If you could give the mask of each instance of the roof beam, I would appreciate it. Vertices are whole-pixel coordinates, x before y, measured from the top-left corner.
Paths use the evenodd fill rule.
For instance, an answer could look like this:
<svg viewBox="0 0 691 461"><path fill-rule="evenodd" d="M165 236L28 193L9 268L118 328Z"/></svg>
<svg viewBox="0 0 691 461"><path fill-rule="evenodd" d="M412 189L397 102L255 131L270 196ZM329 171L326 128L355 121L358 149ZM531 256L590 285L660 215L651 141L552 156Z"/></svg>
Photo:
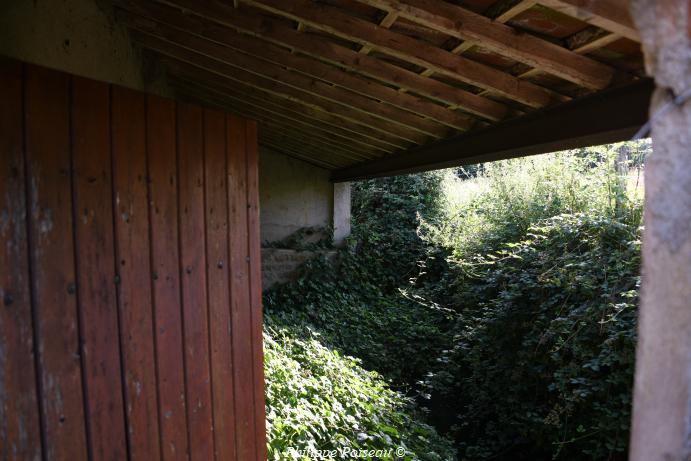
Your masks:
<svg viewBox="0 0 691 461"><path fill-rule="evenodd" d="M380 26L389 29L398 18L398 14L394 12L388 12L385 16L379 23ZM367 45L363 45L358 52L362 54L367 54L373 50L372 46Z"/></svg>
<svg viewBox="0 0 691 461"><path fill-rule="evenodd" d="M511 27L481 15L449 3L429 0L358 0L361 2L389 12L397 13L399 16L424 26L463 40L479 43L482 47L501 55L521 62L590 89L598 90L607 87L613 78L614 71L611 67L575 53L565 48L525 33L519 33Z"/></svg>
<svg viewBox="0 0 691 461"><path fill-rule="evenodd" d="M488 16L498 22L503 24L524 12L530 9L537 4L537 0L509 0L507 5L504 5L502 11L487 11ZM491 10L502 7L499 2L492 5Z"/></svg>
<svg viewBox="0 0 691 461"><path fill-rule="evenodd" d="M333 7L323 4L315 4L308 0L296 0L289 2L282 0L243 0L243 3L248 3L254 6L291 19L304 22L312 27L325 31L362 45L369 45L387 54L483 89L489 90L532 107L544 107L552 101L552 95L548 90L537 85L519 79L489 66L464 58L422 41L387 29L343 13Z"/></svg>
<svg viewBox="0 0 691 461"><path fill-rule="evenodd" d="M186 93L199 95L207 98L211 97L215 100L224 101L226 109L231 110L235 107L247 107L262 115L263 119L273 122L280 123L298 130L306 130L316 139L321 139L327 142L335 143L339 146L353 151L356 155L355 159L363 160L368 158L379 157L392 152L388 150L380 150L380 148L365 144L358 140L333 132L336 130L326 130L314 120L310 120L293 113L287 113L281 108L261 100L250 98L239 87L233 90L229 88L218 88L186 79L175 78L170 82L174 90L179 89Z"/></svg>
<svg viewBox="0 0 691 461"><path fill-rule="evenodd" d="M387 176L492 161L521 156L544 153L621 141L628 139L647 121L649 105L654 86L651 80L645 79L625 86L603 91L561 105L535 112L519 118L501 123L491 127L421 147L400 155L356 165L335 171L332 176L333 181L346 181L381 176Z"/></svg>
<svg viewBox="0 0 691 461"><path fill-rule="evenodd" d="M204 24L202 18L182 14L179 10L161 5L151 4L144 7L148 19L168 25L177 29L192 33L204 38L254 56L265 59L331 83L417 115L414 120L418 127L428 126L437 133L439 129L436 122L461 131L469 130L474 121L466 115L448 109L432 102L413 96L400 93L394 89L377 83L328 64L291 53L287 48L259 41L255 38L215 24ZM419 115L430 120L419 120ZM122 4L132 4L131 0Z"/></svg>
<svg viewBox="0 0 691 461"><path fill-rule="evenodd" d="M211 57L206 53L202 54L198 50L203 49L203 44L197 41L204 41L193 36L181 37L164 37L136 29L132 29L136 42L147 48L182 61L191 63L223 75L228 74L235 75L237 79L254 84L268 80L272 83L261 85L266 89L275 89L285 94L292 94L296 99L318 106L325 110L342 116L356 123L369 126L378 130L384 135L390 135L415 144L424 144L430 136L418 128L404 125L403 117L389 118L390 114L383 116L386 111L382 104L356 94L294 72L287 71L283 67L259 60L216 44L212 55L219 57ZM407 119L407 123L414 124L413 119Z"/></svg>
<svg viewBox="0 0 691 461"><path fill-rule="evenodd" d="M289 96L263 89L259 86L255 86L255 82L249 83L237 79L232 76L218 74L193 64L187 63L173 58L157 55L172 76L192 81L202 80L205 85L225 90L231 88L254 100L262 101L264 106L280 107L286 114L300 114L307 120L313 120L315 124L322 125L329 131L356 141L389 151L394 152L411 145L407 143L399 141L395 138L391 139L371 128L353 123L348 120L315 107L293 99Z"/></svg>
<svg viewBox="0 0 691 461"><path fill-rule="evenodd" d="M628 0L539 0L539 3L550 8L579 19L590 24L601 28L627 38L634 41L640 42L640 35L633 22L628 9Z"/></svg>
<svg viewBox="0 0 691 461"><path fill-rule="evenodd" d="M189 14L203 19L199 27L211 27L215 24L224 27L235 29L273 43L292 48L312 57L324 60L347 70L358 73L449 105L456 106L469 113L494 121L504 118L509 110L505 105L433 79L426 78L377 58L362 54L329 41L316 39L309 34L297 32L279 21L249 13L243 8L236 9L229 5L217 2L199 2L195 0L169 0L165 2L173 5ZM119 2L138 14L145 14L149 7L139 2Z"/></svg>

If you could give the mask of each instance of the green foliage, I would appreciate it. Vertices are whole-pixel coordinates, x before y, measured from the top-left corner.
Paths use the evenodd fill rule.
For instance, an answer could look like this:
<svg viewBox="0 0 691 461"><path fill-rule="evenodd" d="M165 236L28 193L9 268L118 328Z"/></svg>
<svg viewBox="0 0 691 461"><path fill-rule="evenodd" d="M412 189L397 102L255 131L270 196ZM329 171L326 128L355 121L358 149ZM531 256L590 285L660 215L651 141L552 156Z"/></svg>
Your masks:
<svg viewBox="0 0 691 461"><path fill-rule="evenodd" d="M407 448L406 460L455 460L456 456L450 442L425 423L425 416L414 401L403 393L412 394L411 384L422 379L429 369L432 358L440 354L447 342L442 329L451 327L450 313L397 290L400 281L417 273L417 263L428 247L416 234L419 213L431 218L439 199L441 176L434 174L371 181L354 187L354 229L352 245L357 247L357 252L341 251L336 259L317 258L306 264L301 277L295 282L274 288L263 296L267 322L265 341L269 459L304 459L288 453L288 447L304 450L312 448L331 449L346 447L375 449L403 447Z"/></svg>
<svg viewBox="0 0 691 461"><path fill-rule="evenodd" d="M625 459L628 436L640 259L639 229L642 212L642 159L648 146L625 144L480 165L467 174L433 173L372 180L354 184L352 251L342 250L334 262L318 258L307 265L301 279L265 294L267 392L271 457L287 460L286 447L306 448L407 446L410 459L456 459L441 431L454 438L463 460ZM622 148L636 153L629 165L620 165ZM436 431L422 421L434 422Z"/></svg>
<svg viewBox="0 0 691 461"><path fill-rule="evenodd" d="M342 250L335 264L323 259L316 259L306 265L303 276L296 282L277 288L265 296L265 310L288 325L307 325L320 332L325 343L362 360L365 367L379 372L392 381L395 387L405 389L421 379L429 369L431 357L436 357L448 342L444 332L451 324L452 313L418 298L414 294L400 291L401 286L408 288L408 279L420 277L419 260L428 260L429 245L416 234L420 215L432 221L440 212L440 197L443 176L437 172L364 181L353 185L353 234L351 238L356 248L355 254Z"/></svg>
<svg viewBox="0 0 691 461"><path fill-rule="evenodd" d="M628 440L629 409L634 357L635 326L640 255L637 227L602 216L577 214L556 216L530 228L522 240L476 258L473 278L466 275L458 280L455 293L463 309L455 329L453 346L441 356L442 367L428 378L431 391L455 416L455 435L468 459L624 459Z"/></svg>
<svg viewBox="0 0 691 461"><path fill-rule="evenodd" d="M639 232L642 208L638 171L616 172L620 145L488 164L480 176L463 182L453 177L446 184L446 217L422 226L428 242L444 247L451 253L449 272L445 279L449 305L460 314L450 334L451 344L439 358L439 365L425 380L432 397L432 411L438 427L452 431L464 459L568 459L624 459L628 442L640 257Z"/></svg>
<svg viewBox="0 0 691 461"><path fill-rule="evenodd" d="M580 151L564 152L486 164L481 175L466 181L458 180L454 175L447 175L444 185L446 201L442 217L429 224L425 223L423 227L428 240L451 251L455 261L462 264L465 257L520 238L530 226L544 219L564 213L576 213L581 212L622 217L635 220L640 219L641 205L640 187L642 180L627 186L628 179L617 176L614 166L618 145Z"/></svg>
<svg viewBox="0 0 691 461"><path fill-rule="evenodd" d="M353 184L352 215L353 237L356 241L356 251L380 287L386 291L395 290L417 274L417 262L423 259L428 247L420 238L417 232L420 217L433 222L440 212L443 175L437 172L414 175L408 175L362 181Z"/></svg>
<svg viewBox="0 0 691 461"><path fill-rule="evenodd" d="M433 305L429 306L414 299L408 299L398 292L390 293L383 292L368 263L369 259L343 252L335 265L323 258L313 260L306 265L304 276L294 283L282 286L265 295L265 311L285 325L308 325L320 333L323 342L348 354L360 358L367 369L376 370L394 383L395 387L404 388L422 378L429 369L430 357L436 357L446 345L444 330L449 328L451 313Z"/></svg>
<svg viewBox="0 0 691 461"><path fill-rule="evenodd" d="M310 449L333 450L343 448L375 450L405 448L405 455L399 458L395 454L376 458L384 460L398 459L428 461L454 460L456 455L449 441L439 436L433 428L420 422L413 402L389 388L384 380L376 373L364 370L359 361L323 345L319 334L306 328L284 326L269 317L265 331L265 366L267 378L267 425L270 460L296 460L307 461L312 459L290 449L306 451ZM337 455L325 459L346 459Z"/></svg>

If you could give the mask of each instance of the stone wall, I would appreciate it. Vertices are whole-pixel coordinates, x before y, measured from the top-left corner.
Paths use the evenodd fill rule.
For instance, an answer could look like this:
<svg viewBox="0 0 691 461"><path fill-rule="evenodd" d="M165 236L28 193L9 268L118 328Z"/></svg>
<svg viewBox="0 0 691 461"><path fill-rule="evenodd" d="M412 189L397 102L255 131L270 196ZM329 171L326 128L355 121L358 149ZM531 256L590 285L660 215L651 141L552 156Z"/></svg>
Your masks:
<svg viewBox="0 0 691 461"><path fill-rule="evenodd" d="M262 284L263 290L267 290L277 284L290 282L296 280L302 266L308 261L323 254L328 258L332 258L336 256L336 251L306 251L275 248L264 248L262 251Z"/></svg>

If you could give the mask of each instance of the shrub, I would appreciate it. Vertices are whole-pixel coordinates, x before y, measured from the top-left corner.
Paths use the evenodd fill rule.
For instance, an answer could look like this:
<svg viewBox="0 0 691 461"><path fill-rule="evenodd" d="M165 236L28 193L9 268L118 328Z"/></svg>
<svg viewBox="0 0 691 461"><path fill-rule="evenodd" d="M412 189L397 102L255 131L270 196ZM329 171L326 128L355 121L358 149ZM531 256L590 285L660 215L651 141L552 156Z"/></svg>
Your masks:
<svg viewBox="0 0 691 461"><path fill-rule="evenodd" d="M441 201L443 174L436 172L408 175L368 180L353 183L352 212L353 239L356 243L356 251L373 280L383 290L387 292L394 291L418 275L418 262L424 259L428 246L420 237L417 232L420 216L433 223L441 211Z"/></svg>
<svg viewBox="0 0 691 461"><path fill-rule="evenodd" d="M387 383L375 372L367 371L361 367L360 361L328 348L321 343L319 334L306 328L285 327L269 318L265 332L265 366L267 378L266 394L267 404L267 428L269 444L269 459L309 461L310 457L299 455L300 451L317 450L335 450L342 448L374 450L405 448L405 455L399 458L394 450L393 455L376 458L384 460L398 459L428 461L455 460L455 453L449 441L439 436L433 428L419 421L414 404L402 395L388 388ZM346 459L336 455L327 459Z"/></svg>
<svg viewBox="0 0 691 461"><path fill-rule="evenodd" d="M455 328L453 347L442 355L439 371L428 378L431 392L447 406L450 401L455 419L454 433L467 459L624 459L628 441L640 254L637 228L606 217L577 214L556 216L530 228L523 239L476 260L477 277L460 279L455 293L464 308Z"/></svg>
<svg viewBox="0 0 691 461"><path fill-rule="evenodd" d="M464 459L624 459L628 440L640 258L639 231L642 209L640 188L630 186L616 172L614 160L621 146L610 146L588 151L568 152L488 164L479 176L470 180L446 179L447 200L445 216L434 224L423 223L424 234L430 244L445 247L451 255L446 278L449 304L459 314L451 331L452 343L426 381L432 397L432 411L439 429L452 431Z"/></svg>
<svg viewBox="0 0 691 461"><path fill-rule="evenodd" d="M285 325L308 326L318 332L323 343L342 352L359 358L367 369L377 371L391 381L394 387L405 390L424 377L434 362L434 358L443 350L447 342L445 332L450 326L453 313L435 306L404 297L399 292L384 293L370 274L371 267L366 262L370 259L355 256L343 251L336 264L324 259L315 259L306 265L303 276L294 283L279 287L265 295L265 311Z"/></svg>

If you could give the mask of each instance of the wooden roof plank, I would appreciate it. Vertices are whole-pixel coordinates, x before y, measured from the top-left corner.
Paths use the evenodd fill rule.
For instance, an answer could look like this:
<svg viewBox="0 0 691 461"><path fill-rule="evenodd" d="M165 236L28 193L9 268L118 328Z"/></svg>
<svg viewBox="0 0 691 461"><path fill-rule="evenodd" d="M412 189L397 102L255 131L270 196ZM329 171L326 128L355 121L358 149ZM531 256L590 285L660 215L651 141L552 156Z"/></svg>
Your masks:
<svg viewBox="0 0 691 461"><path fill-rule="evenodd" d="M633 22L628 9L628 0L539 0L539 3L550 8L621 36L637 42L641 42L640 35Z"/></svg>
<svg viewBox="0 0 691 461"><path fill-rule="evenodd" d="M420 40L395 32L363 20L342 13L335 8L322 4L315 4L308 0L297 0L287 3L282 0L244 0L242 1L275 14L295 20L303 21L310 26L364 45L369 45L392 56L417 65L431 69L437 73L462 81L480 88L492 91L529 106L538 108L548 105L552 100L551 92L530 82L523 81L511 75L475 61L454 54Z"/></svg>
<svg viewBox="0 0 691 461"><path fill-rule="evenodd" d="M582 86L592 89L602 89L608 86L615 72L611 67L575 53L560 46L526 33L520 33L511 27L481 15L449 3L429 0L358 0L363 3L394 13L409 20L458 38L481 44L485 48L496 53L519 61Z"/></svg>
<svg viewBox="0 0 691 461"><path fill-rule="evenodd" d="M201 80L203 84L224 88L233 87L252 98L263 101L269 101L284 108L288 113L299 113L326 126L331 130L335 128L340 128L339 132L353 139L358 139L375 146L385 149L398 150L402 148L410 147L412 143L401 142L395 138L390 139L372 128L357 124L325 111L295 100L288 96L266 90L245 81L237 79L233 76L219 74L177 59L160 55L159 59L166 65L172 74L194 80Z"/></svg>
<svg viewBox="0 0 691 461"><path fill-rule="evenodd" d="M246 98L239 92L234 93L229 91L218 90L204 85L193 84L189 82L173 81L170 85L176 90L181 90L185 94L198 96L206 101L217 101L222 102L225 109L231 111L235 108L243 107L253 111L265 120L281 126L289 127L298 131L307 130L315 139L330 143L336 143L335 145L353 153L353 160L362 160L368 158L377 157L390 152L377 150L371 146L349 147L359 143L353 140L329 132L325 132L313 123L303 121L299 118L283 114L275 110L267 109L264 104L251 101ZM364 155L365 151L369 155Z"/></svg>
<svg viewBox="0 0 691 461"><path fill-rule="evenodd" d="M418 97L400 93L394 89L363 78L355 74L346 72L341 69L316 60L293 54L288 50L273 44L264 42L213 23L203 23L201 18L183 14L177 10L161 5L150 4L145 6L148 18L197 35L257 57L270 60L275 63L289 67L303 73L337 85L350 90L429 119L433 121L461 131L468 130L473 124L473 120L467 116ZM427 124L438 133L438 127L426 120L419 120L419 126Z"/></svg>
<svg viewBox="0 0 691 461"><path fill-rule="evenodd" d="M324 169L333 170L339 166L327 160L326 161L322 159L317 155L310 153L312 155L305 155L305 150L296 150L290 147L278 143L269 135L262 133L259 139L259 145L267 147L278 152Z"/></svg>
<svg viewBox="0 0 691 461"><path fill-rule="evenodd" d="M150 25L129 23L131 27L141 33L167 41L176 46L184 48L222 63L241 68L259 76L265 77L308 93L320 98L327 99L341 106L338 110L344 113L346 108L357 113L360 120L379 125L387 125L386 131L417 144L424 143L429 137L442 138L449 134L447 127L425 119L413 113L391 106L339 87L309 77L303 74L289 71L282 66L250 56L244 53L178 30L172 29L162 24L148 21Z"/></svg>
<svg viewBox="0 0 691 461"><path fill-rule="evenodd" d="M390 146L383 147L370 144L356 137L353 133L345 131L339 131L334 127L325 125L318 120L302 116L297 113L285 110L283 106L267 100L248 96L243 88L230 89L230 86L218 87L212 84L202 83L177 78L171 81L171 85L174 89L180 84L188 88L194 88L217 95L217 97L227 97L271 114L272 118L288 125L296 124L304 128L308 128L315 131L317 137L323 137L333 140L340 140L356 146L364 152L370 152L382 155L395 152L397 150Z"/></svg>
<svg viewBox="0 0 691 461"><path fill-rule="evenodd" d="M193 16L203 19L198 25L197 29L211 28L213 24L228 28L236 29L267 41L292 48L305 54L331 63L340 67L404 89L448 105L456 106L469 113L494 121L504 118L508 111L507 107L500 103L433 79L426 78L377 58L362 54L348 48L326 40L316 40L309 34L301 33L276 20L248 13L246 8L236 9L229 5L216 2L198 2L194 0L166 0L166 3ZM145 14L153 7L154 3L143 4L138 2L119 0L117 2L138 14Z"/></svg>
<svg viewBox="0 0 691 461"><path fill-rule="evenodd" d="M232 64L220 61L156 36L137 32L133 34L140 45L166 56L195 65L220 75L228 76L268 91L287 95L294 99L321 109L360 125L366 126L376 130L380 137L398 138L403 143L402 148L409 143L422 144L429 138L426 136L387 121L324 96L321 91L309 91L310 86L323 87L327 84L319 85L310 79L308 83L298 76L293 81L294 85L289 85L287 80L295 76L288 73L279 68L275 69L273 77L266 75L266 70L253 73L242 65L252 61L238 56L238 60ZM238 63L243 60L243 64Z"/></svg>

